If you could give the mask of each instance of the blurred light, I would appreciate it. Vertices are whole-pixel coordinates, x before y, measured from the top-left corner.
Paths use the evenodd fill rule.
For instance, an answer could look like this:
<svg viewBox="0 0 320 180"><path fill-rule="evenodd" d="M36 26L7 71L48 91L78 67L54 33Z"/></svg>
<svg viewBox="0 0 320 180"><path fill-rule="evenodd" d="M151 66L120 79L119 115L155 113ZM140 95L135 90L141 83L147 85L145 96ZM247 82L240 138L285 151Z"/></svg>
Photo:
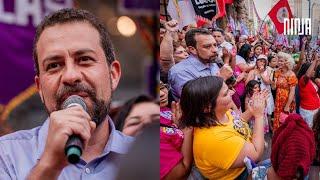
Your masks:
<svg viewBox="0 0 320 180"><path fill-rule="evenodd" d="M133 20L130 18L126 16L122 16L118 19L117 23L117 27L119 32L124 36L129 37L135 34L135 33L137 29L137 28Z"/></svg>

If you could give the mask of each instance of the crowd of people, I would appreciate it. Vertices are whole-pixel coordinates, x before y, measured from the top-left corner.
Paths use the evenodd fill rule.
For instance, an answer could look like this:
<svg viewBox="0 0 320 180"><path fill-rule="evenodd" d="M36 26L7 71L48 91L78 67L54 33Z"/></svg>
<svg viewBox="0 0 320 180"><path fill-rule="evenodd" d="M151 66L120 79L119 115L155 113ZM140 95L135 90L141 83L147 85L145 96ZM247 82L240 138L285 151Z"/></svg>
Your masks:
<svg viewBox="0 0 320 180"><path fill-rule="evenodd" d="M160 34L160 169L161 179L191 179L196 173L198 178L209 179L246 179L250 177L254 179L301 179L308 178L311 165L319 166L320 152L320 117L319 113L320 101L319 95L320 79L320 41L314 41L308 36L301 37L300 46L285 46L258 35L250 37L218 28L187 26L180 30L176 20L161 21ZM271 156L266 159L262 159L265 150L269 145L264 141L267 133L272 135Z"/></svg>

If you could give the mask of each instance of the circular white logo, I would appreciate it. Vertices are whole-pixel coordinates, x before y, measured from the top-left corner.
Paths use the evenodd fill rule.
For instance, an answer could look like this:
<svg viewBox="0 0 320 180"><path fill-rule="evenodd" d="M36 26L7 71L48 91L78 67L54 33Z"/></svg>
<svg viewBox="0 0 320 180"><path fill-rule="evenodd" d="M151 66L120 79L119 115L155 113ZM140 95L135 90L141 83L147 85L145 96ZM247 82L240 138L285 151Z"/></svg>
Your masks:
<svg viewBox="0 0 320 180"><path fill-rule="evenodd" d="M242 121L237 119L234 119L234 124L237 128L241 128L243 125Z"/></svg>
<svg viewBox="0 0 320 180"><path fill-rule="evenodd" d="M289 13L286 7L284 7L280 8L277 12L277 20L281 23L285 22L284 21L284 18L289 18Z"/></svg>

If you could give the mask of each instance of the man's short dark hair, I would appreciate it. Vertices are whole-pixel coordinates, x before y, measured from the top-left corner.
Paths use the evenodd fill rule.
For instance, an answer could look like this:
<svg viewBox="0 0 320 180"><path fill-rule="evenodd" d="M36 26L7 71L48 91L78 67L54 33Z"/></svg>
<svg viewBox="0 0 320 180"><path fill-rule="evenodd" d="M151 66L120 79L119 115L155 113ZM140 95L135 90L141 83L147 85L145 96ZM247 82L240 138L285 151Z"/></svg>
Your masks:
<svg viewBox="0 0 320 180"><path fill-rule="evenodd" d="M220 32L224 37L225 33L224 30L223 30L220 28L215 28L211 31L214 32Z"/></svg>
<svg viewBox="0 0 320 180"><path fill-rule="evenodd" d="M85 10L75 9L65 8L67 9L62 9L51 14L45 17L42 21L37 27L35 36L33 44L33 57L35 64L35 70L37 75L39 75L39 67L37 50L36 46L40 36L45 29L49 27L51 27L58 24L63 24L77 22L87 22L93 26L99 33L101 46L104 51L108 64L110 64L115 60L115 56L112 42L111 41L104 25L99 21L95 15Z"/></svg>
<svg viewBox="0 0 320 180"><path fill-rule="evenodd" d="M197 29L192 29L187 32L185 36L185 39L187 47L189 46L196 47L196 43L195 36L200 34L205 35L211 35L211 32L208 30L204 28L195 28Z"/></svg>

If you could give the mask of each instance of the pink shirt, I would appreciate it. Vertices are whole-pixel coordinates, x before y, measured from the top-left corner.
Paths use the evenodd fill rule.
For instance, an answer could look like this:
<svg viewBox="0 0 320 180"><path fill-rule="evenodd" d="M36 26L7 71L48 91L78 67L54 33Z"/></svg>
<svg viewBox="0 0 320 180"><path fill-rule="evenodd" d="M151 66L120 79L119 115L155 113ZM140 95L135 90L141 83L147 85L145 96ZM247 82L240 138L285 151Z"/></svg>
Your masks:
<svg viewBox="0 0 320 180"><path fill-rule="evenodd" d="M246 64L246 62L241 56L237 55L236 58L236 64L234 69L234 73L237 78L242 72L238 65L241 64ZM245 92L245 83L242 79L242 81L236 84L234 88L235 88L236 91L239 96L243 96Z"/></svg>
<svg viewBox="0 0 320 180"><path fill-rule="evenodd" d="M181 152L181 148L183 141L184 137L183 132L174 125L171 119L171 110L168 108L160 108L160 178L163 179L180 161L183 157Z"/></svg>

